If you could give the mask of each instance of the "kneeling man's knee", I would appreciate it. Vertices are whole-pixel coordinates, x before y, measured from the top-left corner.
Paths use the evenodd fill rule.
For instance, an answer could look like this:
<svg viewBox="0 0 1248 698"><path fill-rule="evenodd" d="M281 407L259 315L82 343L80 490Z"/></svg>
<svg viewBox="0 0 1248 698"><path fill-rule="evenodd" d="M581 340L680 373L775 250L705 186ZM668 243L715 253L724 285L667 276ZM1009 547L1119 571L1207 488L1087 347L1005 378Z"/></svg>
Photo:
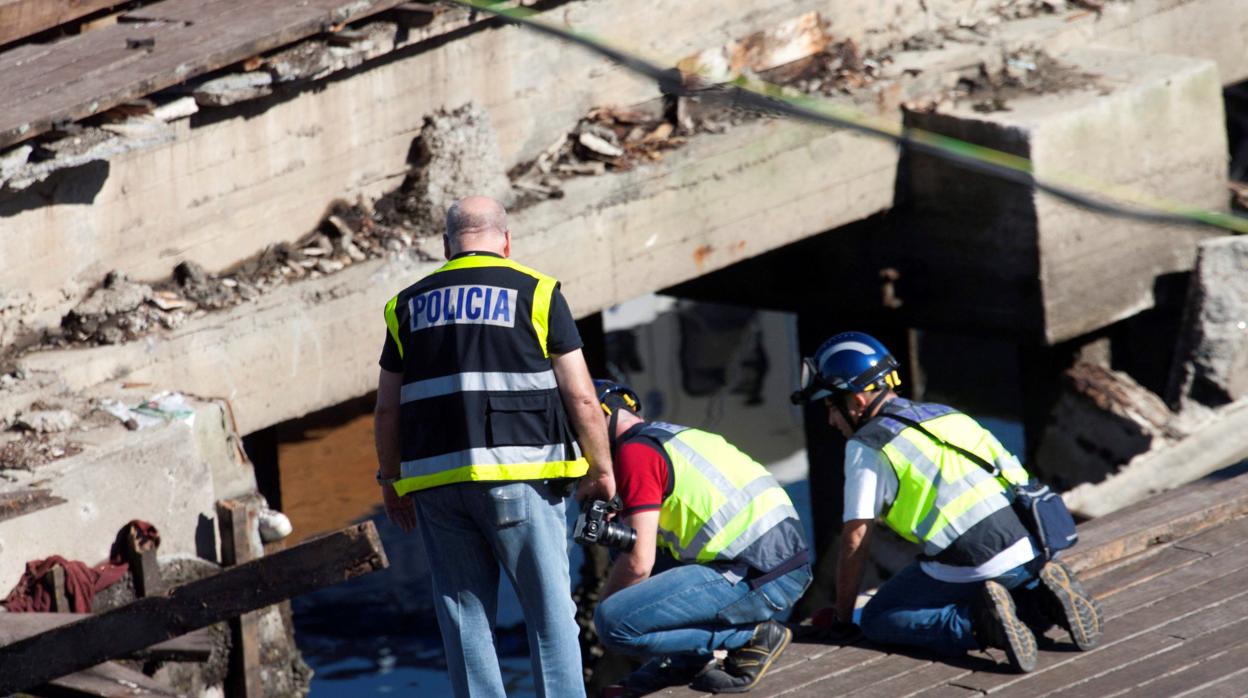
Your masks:
<svg viewBox="0 0 1248 698"><path fill-rule="evenodd" d="M594 623L600 639L607 648L617 651L627 651L632 648L637 639L635 635L627 631L626 626L621 617L625 610L617 603L612 603L613 599L609 599L600 602L595 612Z"/></svg>

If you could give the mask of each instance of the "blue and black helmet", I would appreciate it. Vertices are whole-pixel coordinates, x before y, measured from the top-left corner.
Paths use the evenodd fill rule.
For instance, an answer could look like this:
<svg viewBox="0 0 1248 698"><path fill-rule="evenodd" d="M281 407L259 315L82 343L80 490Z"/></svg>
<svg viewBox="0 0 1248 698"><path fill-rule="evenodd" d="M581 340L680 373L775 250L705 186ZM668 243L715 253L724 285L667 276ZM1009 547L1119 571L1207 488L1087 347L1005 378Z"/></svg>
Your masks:
<svg viewBox="0 0 1248 698"><path fill-rule="evenodd" d="M613 381L601 379L595 379L594 384L598 400L604 411L608 416L612 415L616 410L622 407L636 414L640 415L642 409L640 398L629 386Z"/></svg>
<svg viewBox="0 0 1248 698"><path fill-rule="evenodd" d="M804 404L825 398L837 393L854 393L871 391L877 389L894 389L901 385L897 371L898 363L882 343L865 333L851 331L835 335L827 340L819 347L814 356L803 359L801 388L792 394L791 399L796 404Z"/></svg>

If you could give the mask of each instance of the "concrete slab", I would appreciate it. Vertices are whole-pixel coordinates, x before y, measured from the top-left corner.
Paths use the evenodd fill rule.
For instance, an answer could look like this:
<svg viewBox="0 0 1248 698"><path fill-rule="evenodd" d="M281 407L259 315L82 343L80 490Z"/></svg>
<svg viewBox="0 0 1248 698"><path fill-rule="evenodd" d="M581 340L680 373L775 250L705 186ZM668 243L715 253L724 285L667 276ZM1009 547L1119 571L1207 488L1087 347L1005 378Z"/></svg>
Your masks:
<svg viewBox="0 0 1248 698"><path fill-rule="evenodd" d="M57 555L94 564L106 559L117 530L134 518L152 522L162 533L161 557L180 554L217 557L217 544L215 502L220 498L244 496L256 490L251 464L238 451L239 435L230 423L228 408L219 401L195 401L193 417L138 431L128 431L118 422L79 430L69 435L83 447L79 454L37 467L31 472L6 471L6 492L37 485L68 501L64 504L0 522L0 593L7 593L21 576L26 561ZM137 401L133 393L127 400Z"/></svg>
<svg viewBox="0 0 1248 698"><path fill-rule="evenodd" d="M916 321L1000 331L1050 343L1069 339L1153 307L1153 284L1159 276L1192 269L1197 241L1213 233L1197 228L1148 224L1095 214L1016 185L974 174L926 156L914 155L909 171L910 236L902 277L915 280L906 293ZM1215 210L1225 210L1225 141L1219 80L1214 63L1190 58L1146 55L1103 49L1082 49L1056 57L1072 71L1098 76L1091 80L1074 74L1067 87L1053 94L1011 96L1004 111L984 113L968 104L933 112L907 112L905 123L1032 158L1038 176L1070 173ZM907 274L909 268L942 268L940 275Z"/></svg>
<svg viewBox="0 0 1248 698"><path fill-rule="evenodd" d="M512 214L516 259L560 278L574 311L579 317L813 234L862 218L889 205L896 163L889 145L853 134L773 121L753 123L720 136L698 139L663 162L624 173L568 181L565 199L545 201ZM250 303L190 321L177 330L127 344L33 353L18 362L40 390L79 391L112 381L141 382L230 401L243 434L363 395L375 388L379 350L385 332L380 309L391 295L440 265L403 255L356 264L330 277L285 286ZM820 163L835 161L854 164L828 172Z"/></svg>
<svg viewBox="0 0 1248 698"><path fill-rule="evenodd" d="M1248 238L1227 236L1205 241L1199 247L1199 259L1194 272L1173 376L1172 401L1181 405L1192 401L1209 406L1217 406L1248 397L1248 265Z"/></svg>

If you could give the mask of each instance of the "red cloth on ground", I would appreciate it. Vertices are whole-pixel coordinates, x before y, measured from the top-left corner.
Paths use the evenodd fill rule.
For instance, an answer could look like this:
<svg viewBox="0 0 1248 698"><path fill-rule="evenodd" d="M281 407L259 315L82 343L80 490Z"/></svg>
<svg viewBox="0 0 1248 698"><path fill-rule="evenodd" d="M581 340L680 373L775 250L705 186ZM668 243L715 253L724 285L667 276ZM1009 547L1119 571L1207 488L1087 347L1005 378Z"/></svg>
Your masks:
<svg viewBox="0 0 1248 698"><path fill-rule="evenodd" d="M96 594L121 579L128 569L125 551L125 542L131 527L135 527L137 539L144 545L159 546L159 534L155 526L145 521L133 520L121 529L110 551L110 559L94 567L80 561L72 561L56 555L43 559L28 562L24 574L4 601L0 603L10 612L49 612L53 610L53 593L50 581L40 581L58 565L65 570L65 593L74 613L91 613L92 602Z"/></svg>

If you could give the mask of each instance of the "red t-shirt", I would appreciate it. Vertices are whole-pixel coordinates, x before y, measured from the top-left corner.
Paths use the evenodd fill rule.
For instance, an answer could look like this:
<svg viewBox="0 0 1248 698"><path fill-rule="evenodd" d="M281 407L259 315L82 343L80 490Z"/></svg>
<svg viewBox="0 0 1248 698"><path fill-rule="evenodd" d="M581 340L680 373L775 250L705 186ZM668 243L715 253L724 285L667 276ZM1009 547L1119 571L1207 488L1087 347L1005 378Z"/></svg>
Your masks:
<svg viewBox="0 0 1248 698"><path fill-rule="evenodd" d="M665 497L669 493L670 469L666 459L657 446L641 439L621 443L614 460L614 472L618 494L623 502L622 517L642 511L659 509Z"/></svg>

